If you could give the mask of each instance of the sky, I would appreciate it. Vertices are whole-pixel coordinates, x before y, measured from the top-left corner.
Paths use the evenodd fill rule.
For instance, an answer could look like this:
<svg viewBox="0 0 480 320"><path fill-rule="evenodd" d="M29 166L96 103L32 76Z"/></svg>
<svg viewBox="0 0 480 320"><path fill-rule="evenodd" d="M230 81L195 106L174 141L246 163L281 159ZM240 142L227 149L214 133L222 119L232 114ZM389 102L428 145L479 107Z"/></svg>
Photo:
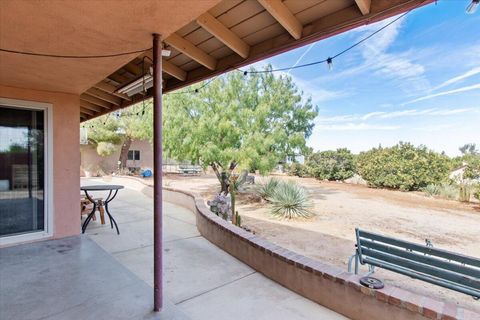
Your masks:
<svg viewBox="0 0 480 320"><path fill-rule="evenodd" d="M335 59L331 70L324 64L291 70L287 72L294 80L298 88L318 106L319 114L315 120L315 128L307 144L317 151L347 147L355 153L379 146L391 146L400 141L410 142L416 145L424 144L431 149L453 156L460 155L458 148L467 143L475 143L480 147L480 8L474 15L467 15L464 10L470 1L458 0L441 0L436 4L431 4L413 11L354 49ZM257 68L269 63L276 69L325 59L336 54L391 21L393 18L350 31L254 64Z"/></svg>

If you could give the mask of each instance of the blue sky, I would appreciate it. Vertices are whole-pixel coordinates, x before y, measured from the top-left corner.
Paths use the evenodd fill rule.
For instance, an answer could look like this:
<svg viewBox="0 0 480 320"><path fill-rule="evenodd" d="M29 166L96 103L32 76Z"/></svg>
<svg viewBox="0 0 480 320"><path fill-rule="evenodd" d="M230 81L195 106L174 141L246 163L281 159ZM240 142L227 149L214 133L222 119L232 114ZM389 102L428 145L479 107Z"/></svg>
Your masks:
<svg viewBox="0 0 480 320"><path fill-rule="evenodd" d="M456 0L443 0L416 10L373 37L358 47L333 61L333 70L329 71L325 64L292 70L289 73L306 96L310 96L319 108L319 115L315 120L315 129L307 144L317 150L324 150L346 147L356 153L378 145L389 146L401 141L411 142L416 145L423 144L439 152L443 151L452 156L459 155L458 147L466 143L476 143L480 147L480 9L474 15L466 15L465 8L470 1ZM390 21L385 21L363 27L289 52L255 64L256 68L270 62L277 69L324 59L337 53Z"/></svg>

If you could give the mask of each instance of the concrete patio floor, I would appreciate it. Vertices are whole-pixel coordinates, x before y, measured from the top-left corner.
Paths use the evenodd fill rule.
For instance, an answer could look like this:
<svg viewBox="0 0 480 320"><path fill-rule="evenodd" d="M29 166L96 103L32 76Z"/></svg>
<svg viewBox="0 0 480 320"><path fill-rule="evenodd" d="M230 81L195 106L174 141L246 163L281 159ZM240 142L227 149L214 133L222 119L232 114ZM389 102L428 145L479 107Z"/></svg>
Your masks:
<svg viewBox="0 0 480 320"><path fill-rule="evenodd" d="M295 293L272 281L217 247L201 236L196 227L194 214L187 209L165 202L164 207L164 281L166 297L171 303L191 319L293 319L314 319L333 320L346 318ZM108 224L101 226L99 219L89 224L86 234L136 275L152 287L153 281L153 220L152 216L153 200L137 190L126 188L119 192L116 199L111 202L110 210L118 222L120 233L118 237ZM98 184L100 179L84 179L81 184Z"/></svg>

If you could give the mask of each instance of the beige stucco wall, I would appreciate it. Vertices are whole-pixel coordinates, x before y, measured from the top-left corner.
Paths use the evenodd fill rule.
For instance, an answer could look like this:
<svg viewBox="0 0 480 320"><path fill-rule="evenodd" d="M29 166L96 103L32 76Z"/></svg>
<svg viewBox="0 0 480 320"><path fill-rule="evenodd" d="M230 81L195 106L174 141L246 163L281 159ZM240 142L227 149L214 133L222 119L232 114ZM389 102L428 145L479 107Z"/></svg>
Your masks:
<svg viewBox="0 0 480 320"><path fill-rule="evenodd" d="M96 171L99 169L108 174L116 169L120 154L120 145L112 155L104 157L100 156L92 145L80 145L81 155L81 173L84 174L84 171ZM140 150L140 161L127 160L127 167L153 168L153 149L148 140L134 140L130 146L130 150Z"/></svg>
<svg viewBox="0 0 480 320"><path fill-rule="evenodd" d="M4 86L0 85L0 97L5 98L24 100L48 103L53 104L53 198L54 210L53 214L54 220L54 238L60 238L79 234L80 230L79 203L80 186L79 167L80 163L79 140L79 96L71 94L43 91L38 91Z"/></svg>

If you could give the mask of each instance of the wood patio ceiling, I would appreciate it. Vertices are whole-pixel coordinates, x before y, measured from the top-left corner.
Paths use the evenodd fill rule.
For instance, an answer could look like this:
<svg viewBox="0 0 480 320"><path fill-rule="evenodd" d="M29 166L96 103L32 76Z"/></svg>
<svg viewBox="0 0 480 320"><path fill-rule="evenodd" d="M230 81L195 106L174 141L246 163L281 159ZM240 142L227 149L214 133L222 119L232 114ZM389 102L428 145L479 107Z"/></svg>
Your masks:
<svg viewBox="0 0 480 320"><path fill-rule="evenodd" d="M379 21L395 15L432 2L433 0L225 0L163 40L167 50L171 50L171 56L163 58L164 93L175 90L240 67L343 32L359 26ZM127 107L140 101L145 97L141 94L130 96L116 92L118 89L142 77L143 73L142 66L144 60L149 67L149 60L142 57L152 55L151 50L142 54L85 92L80 97L80 117L82 122L121 108ZM148 89L145 98L151 97L152 89Z"/></svg>

